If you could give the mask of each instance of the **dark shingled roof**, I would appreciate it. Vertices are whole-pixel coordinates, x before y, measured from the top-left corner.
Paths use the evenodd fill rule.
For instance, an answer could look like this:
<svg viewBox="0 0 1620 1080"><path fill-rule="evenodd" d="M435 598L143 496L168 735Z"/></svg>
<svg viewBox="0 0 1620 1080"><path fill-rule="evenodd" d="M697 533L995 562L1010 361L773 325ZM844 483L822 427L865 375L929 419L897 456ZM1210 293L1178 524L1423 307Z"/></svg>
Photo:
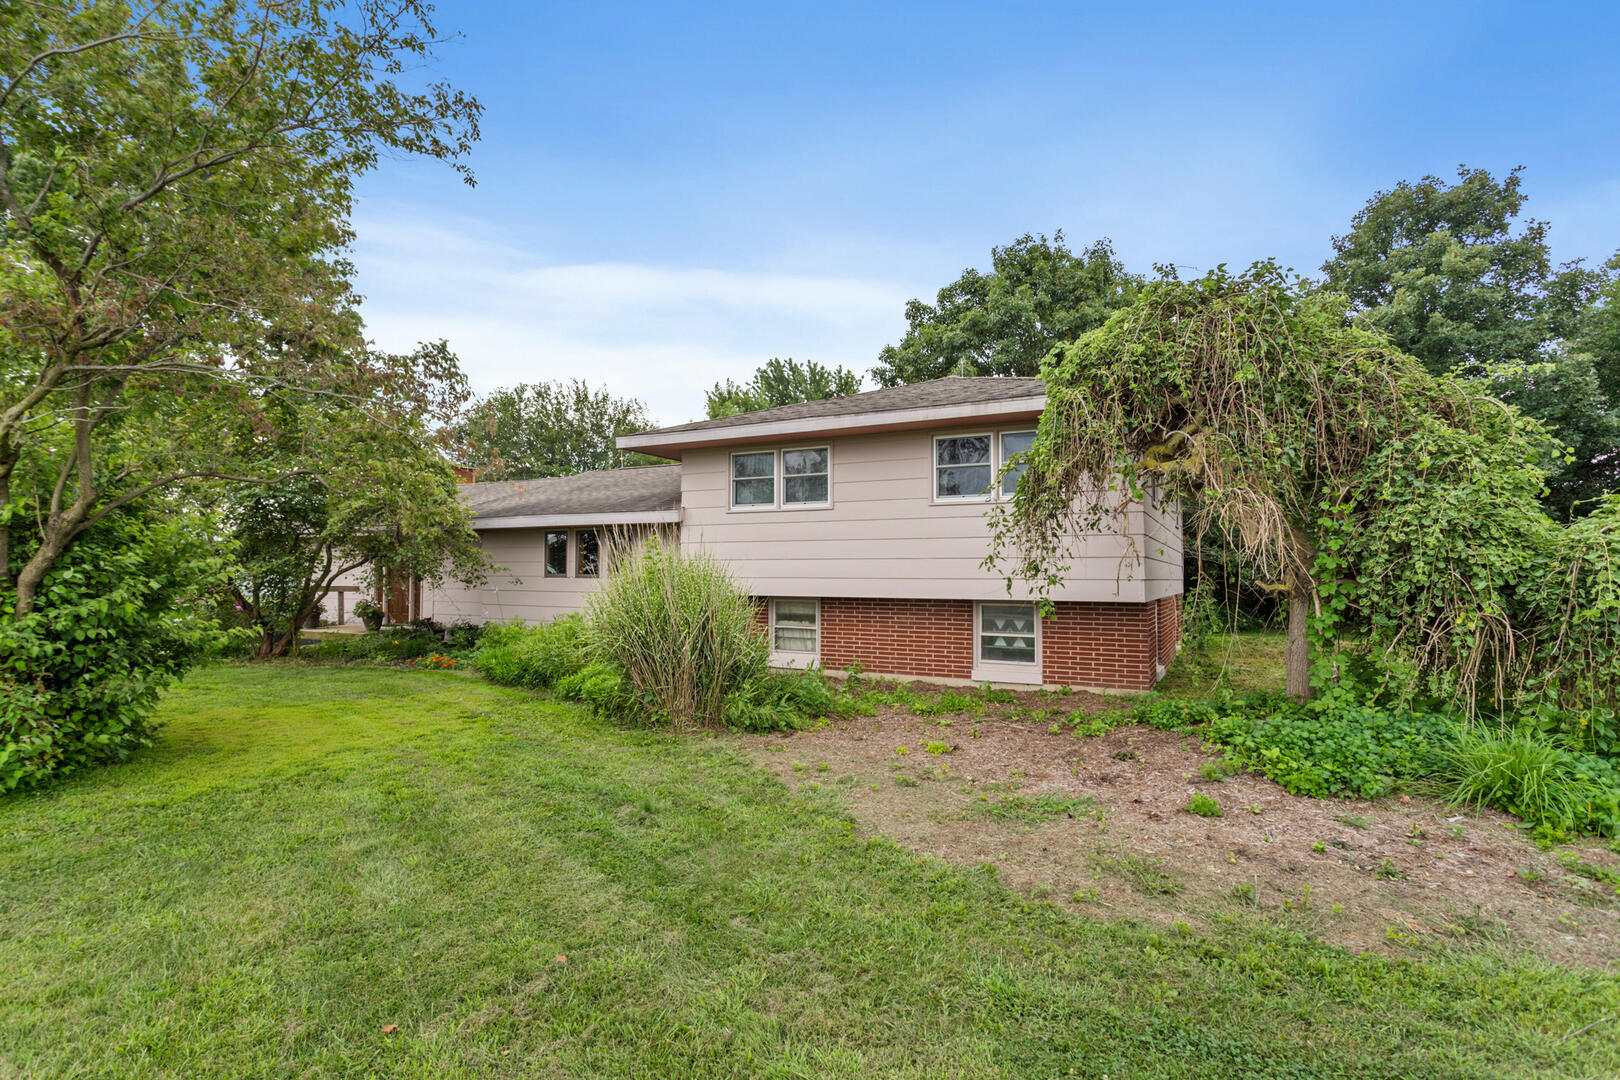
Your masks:
<svg viewBox="0 0 1620 1080"><path fill-rule="evenodd" d="M626 513L674 510L680 507L680 464L675 464L592 471L568 476L517 481L481 482L458 485L458 494L478 518L554 515L580 516L601 513Z"/></svg>
<svg viewBox="0 0 1620 1080"><path fill-rule="evenodd" d="M671 434L782 421L864 415L903 410L1014 400L1044 395L1044 385L1038 377L951 377L874 390L844 397L792 404L721 418L656 429L642 434Z"/></svg>

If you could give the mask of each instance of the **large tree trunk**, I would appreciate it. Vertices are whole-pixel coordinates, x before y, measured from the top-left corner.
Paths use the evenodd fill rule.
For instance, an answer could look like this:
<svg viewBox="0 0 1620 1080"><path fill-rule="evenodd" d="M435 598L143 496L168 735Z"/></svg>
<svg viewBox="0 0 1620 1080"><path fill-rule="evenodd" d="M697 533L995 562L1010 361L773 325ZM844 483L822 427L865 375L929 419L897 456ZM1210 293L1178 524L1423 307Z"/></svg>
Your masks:
<svg viewBox="0 0 1620 1080"><path fill-rule="evenodd" d="M1307 618L1311 609L1312 594L1307 583L1293 585L1289 592L1288 622L1286 652L1286 688L1288 696L1297 702L1311 701L1313 694L1310 678L1310 656L1307 632Z"/></svg>

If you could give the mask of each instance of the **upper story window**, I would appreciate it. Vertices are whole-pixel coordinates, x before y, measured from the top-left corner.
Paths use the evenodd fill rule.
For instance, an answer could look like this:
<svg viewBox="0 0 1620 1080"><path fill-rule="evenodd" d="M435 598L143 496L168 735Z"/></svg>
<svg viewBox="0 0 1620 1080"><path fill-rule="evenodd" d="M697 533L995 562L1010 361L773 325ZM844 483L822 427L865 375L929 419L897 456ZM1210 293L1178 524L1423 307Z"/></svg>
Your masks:
<svg viewBox="0 0 1620 1080"><path fill-rule="evenodd" d="M568 533L564 531L547 531L544 540L544 574L548 577L555 576L566 577L568 573Z"/></svg>
<svg viewBox="0 0 1620 1080"><path fill-rule="evenodd" d="M939 499L972 499L985 497L991 488L994 469L992 463L992 439L989 433L935 438L934 446L935 497Z"/></svg>
<svg viewBox="0 0 1620 1080"><path fill-rule="evenodd" d="M1033 444L1036 432L1032 431L1002 432L1000 436L1000 458L997 468L1003 468L1019 454L1029 451ZM1010 497L1015 494L1024 471L1024 465L1016 464L1001 476L1000 492L1003 497Z"/></svg>
<svg viewBox="0 0 1620 1080"><path fill-rule="evenodd" d="M735 507L767 507L775 505L775 487L776 455L774 451L737 453L731 455L731 504Z"/></svg>
<svg viewBox="0 0 1620 1080"><path fill-rule="evenodd" d="M823 446L767 451L736 452L730 455L730 504L733 509L816 508L830 506L830 447Z"/></svg>
<svg viewBox="0 0 1620 1080"><path fill-rule="evenodd" d="M936 501L983 500L995 497L1011 497L1016 491L1024 470L1022 465L1016 465L1005 474L997 486L995 478L1005 466L1033 446L1035 431L1004 431L998 433L942 436L934 438L934 497Z"/></svg>
<svg viewBox="0 0 1620 1080"><path fill-rule="evenodd" d="M782 506L820 506L829 503L829 447L783 450L782 455Z"/></svg>

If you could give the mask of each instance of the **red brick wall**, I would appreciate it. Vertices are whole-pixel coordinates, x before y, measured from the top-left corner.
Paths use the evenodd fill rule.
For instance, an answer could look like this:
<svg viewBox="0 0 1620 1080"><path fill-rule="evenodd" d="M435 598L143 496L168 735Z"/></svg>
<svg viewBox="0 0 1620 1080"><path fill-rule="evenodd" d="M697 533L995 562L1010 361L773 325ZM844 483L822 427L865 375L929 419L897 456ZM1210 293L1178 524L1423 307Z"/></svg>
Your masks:
<svg viewBox="0 0 1620 1080"><path fill-rule="evenodd" d="M1159 626L1158 639L1158 662L1167 667L1174 658L1181 633L1181 595L1163 597L1157 602Z"/></svg>
<svg viewBox="0 0 1620 1080"><path fill-rule="evenodd" d="M1042 679L1047 683L1129 690L1148 690L1156 680L1156 603L1057 603L1054 617L1045 621L1042 628Z"/></svg>
<svg viewBox="0 0 1620 1080"><path fill-rule="evenodd" d="M858 661L868 672L938 678L971 679L973 662L973 604L966 600L921 600L826 598L821 600L821 661L824 668L834 672Z"/></svg>
<svg viewBox="0 0 1620 1080"><path fill-rule="evenodd" d="M859 662L867 672L928 678L971 679L974 653L973 602L965 600L926 600L827 598L821 600L821 664L831 672ZM1054 617L1042 624L1042 681L1088 687L1148 690L1156 679L1156 663L1168 663L1179 634L1179 597L1147 603L1058 603Z"/></svg>

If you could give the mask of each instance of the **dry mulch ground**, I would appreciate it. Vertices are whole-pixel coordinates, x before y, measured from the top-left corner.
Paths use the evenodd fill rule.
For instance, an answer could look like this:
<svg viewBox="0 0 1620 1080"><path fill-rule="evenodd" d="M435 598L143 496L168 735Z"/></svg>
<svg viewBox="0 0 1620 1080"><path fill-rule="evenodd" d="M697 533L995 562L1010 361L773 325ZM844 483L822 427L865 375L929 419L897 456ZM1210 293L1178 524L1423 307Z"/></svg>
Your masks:
<svg viewBox="0 0 1620 1080"><path fill-rule="evenodd" d="M1193 738L1132 726L1091 738L1049 730L1050 697L1020 695L1018 700L972 712L926 717L885 705L874 715L796 734L737 738L741 751L794 787L838 791L859 824L927 855L966 865L993 864L1008 884L1088 913L1198 926L1238 909L1254 910L1352 950L1403 951L1441 942L1525 949L1556 962L1611 967L1620 959L1620 901L1614 886L1575 873L1575 859L1615 871L1620 857L1597 841L1540 850L1513 817L1462 812L1431 799L1405 796L1376 800L1320 800L1295 796L1263 777L1247 773L1212 781L1199 768L1218 759ZM1063 699L1064 710L1103 711L1120 702L1078 693ZM1199 817L1185 809L1195 791L1219 801L1221 817Z"/></svg>

